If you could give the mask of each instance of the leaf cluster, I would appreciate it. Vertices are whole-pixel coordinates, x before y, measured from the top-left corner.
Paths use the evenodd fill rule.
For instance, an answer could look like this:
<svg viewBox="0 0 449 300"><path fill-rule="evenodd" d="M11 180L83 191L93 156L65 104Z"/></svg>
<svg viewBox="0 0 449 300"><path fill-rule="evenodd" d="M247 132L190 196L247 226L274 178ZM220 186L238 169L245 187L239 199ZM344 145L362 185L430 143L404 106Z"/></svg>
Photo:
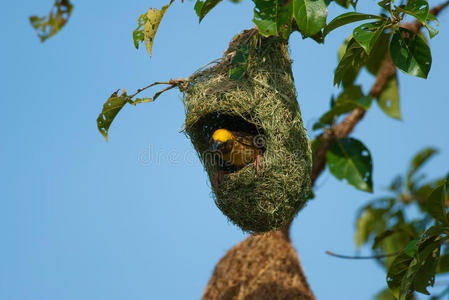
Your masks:
<svg viewBox="0 0 449 300"><path fill-rule="evenodd" d="M419 152L412 160L405 176L397 176L388 187L389 195L372 200L368 204L361 208L357 218L356 227L355 243L359 247L370 243L374 255L379 257L378 262L386 271L389 290L383 291L377 295L377 299L393 299L397 298L401 300L409 299L414 292L418 292L429 295L427 288L434 285L436 275L449 272L449 248L447 244L449 237L449 215L447 211L449 204L449 185L448 176L442 177L432 180L425 180L425 176L420 171L427 161L438 152L432 148L426 148ZM417 216L411 213L414 207L422 213ZM443 294L434 297L438 300Z"/></svg>

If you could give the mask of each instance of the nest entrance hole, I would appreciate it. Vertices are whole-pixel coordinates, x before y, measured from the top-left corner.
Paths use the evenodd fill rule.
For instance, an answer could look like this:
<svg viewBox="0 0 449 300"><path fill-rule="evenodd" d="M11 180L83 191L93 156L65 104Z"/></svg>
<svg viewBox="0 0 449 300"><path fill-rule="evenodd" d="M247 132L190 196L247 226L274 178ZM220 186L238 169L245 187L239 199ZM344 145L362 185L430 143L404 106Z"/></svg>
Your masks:
<svg viewBox="0 0 449 300"><path fill-rule="evenodd" d="M249 114L242 116L219 112L214 113L209 113L205 115L198 120L195 125L195 131L201 132L201 134L205 141L209 142L211 137L215 130L222 128L232 131L237 131L247 133L253 135L264 135L264 130L259 126L255 124L260 123L256 121L252 122L246 121L252 119Z"/></svg>
<svg viewBox="0 0 449 300"><path fill-rule="evenodd" d="M253 120L248 113L242 116L219 112L212 113L208 113L199 119L194 126L194 130L199 136L202 142L201 152L207 156L211 154L209 150L211 137L216 130L221 128L237 132L242 132L256 136L260 136L264 137L264 131L261 126L256 125L258 121L250 122L246 120ZM238 172L239 170L236 166L222 161L217 155L213 155L212 159L218 170L222 170L231 173Z"/></svg>

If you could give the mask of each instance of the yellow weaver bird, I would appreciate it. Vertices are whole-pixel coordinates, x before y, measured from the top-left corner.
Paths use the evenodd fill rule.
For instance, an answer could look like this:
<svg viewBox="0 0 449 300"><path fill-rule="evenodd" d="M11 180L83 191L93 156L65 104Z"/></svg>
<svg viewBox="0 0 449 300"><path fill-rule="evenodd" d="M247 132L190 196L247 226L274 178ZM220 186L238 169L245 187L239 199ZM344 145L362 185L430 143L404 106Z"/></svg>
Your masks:
<svg viewBox="0 0 449 300"><path fill-rule="evenodd" d="M213 134L211 140L212 151L218 155L228 166L231 165L239 169L251 163L253 163L257 173L261 166L261 161L262 155L265 145L265 140L263 136L259 135L253 135L242 132L230 131L226 129L217 129ZM212 183L216 187L221 183L223 174L230 173L224 170L219 170L216 175Z"/></svg>

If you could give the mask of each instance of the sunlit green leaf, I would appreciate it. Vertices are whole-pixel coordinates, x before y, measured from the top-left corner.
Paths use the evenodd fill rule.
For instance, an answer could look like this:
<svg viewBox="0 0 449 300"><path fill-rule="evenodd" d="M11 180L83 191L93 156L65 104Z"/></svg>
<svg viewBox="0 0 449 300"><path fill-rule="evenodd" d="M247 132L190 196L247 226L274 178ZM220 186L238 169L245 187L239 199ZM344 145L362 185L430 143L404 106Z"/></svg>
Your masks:
<svg viewBox="0 0 449 300"><path fill-rule="evenodd" d="M29 19L31 24L37 32L37 33L42 43L43 42L56 34L62 29L67 22L71 15L73 9L73 5L67 0L55 0L52 8L48 16L44 17L32 16Z"/></svg>
<svg viewBox="0 0 449 300"><path fill-rule="evenodd" d="M382 111L389 116L396 119L400 120L401 118L400 108L399 101L399 90L398 83L397 74L395 74L389 78L384 88L379 95L377 99L377 102Z"/></svg>
<svg viewBox="0 0 449 300"><path fill-rule="evenodd" d="M366 14L355 12L349 12L338 16L335 18L328 24L324 27L323 33L323 37L324 37L329 33L335 29L350 23L356 22L369 19L379 19L383 18L381 16Z"/></svg>
<svg viewBox="0 0 449 300"><path fill-rule="evenodd" d="M327 152L326 157L327 164L331 173L338 179L347 181L347 183L363 191L372 192L372 159L369 150L358 140L351 138L340 138L335 141Z"/></svg>
<svg viewBox="0 0 449 300"><path fill-rule="evenodd" d="M146 19L144 25L143 31L144 35L144 39L146 46L148 52L151 57L152 53L152 48L155 36L158 28L166 11L173 2L175 0L171 0L169 4L162 7L160 10L150 8L146 14Z"/></svg>
<svg viewBox="0 0 449 300"><path fill-rule="evenodd" d="M295 20L300 32L305 36L312 36L319 32L326 24L327 12L327 7L324 0L293 0L293 12Z"/></svg>
<svg viewBox="0 0 449 300"><path fill-rule="evenodd" d="M142 14L138 19L138 26L133 32L133 40L135 48L138 49L139 46L141 42L144 42L145 38L144 30L143 29L144 25L147 20L147 18L146 14Z"/></svg>
<svg viewBox="0 0 449 300"><path fill-rule="evenodd" d="M97 126L101 134L108 140L108 131L111 124L115 117L128 101L127 96L123 95L118 97L118 90L112 94L104 105L102 111L97 119Z"/></svg>
<svg viewBox="0 0 449 300"><path fill-rule="evenodd" d="M432 58L431 57L430 49L423 39L418 35L409 30L404 28L401 28L394 33L390 45L390 53L393 63L402 71L410 75L426 78L431 67Z"/></svg>

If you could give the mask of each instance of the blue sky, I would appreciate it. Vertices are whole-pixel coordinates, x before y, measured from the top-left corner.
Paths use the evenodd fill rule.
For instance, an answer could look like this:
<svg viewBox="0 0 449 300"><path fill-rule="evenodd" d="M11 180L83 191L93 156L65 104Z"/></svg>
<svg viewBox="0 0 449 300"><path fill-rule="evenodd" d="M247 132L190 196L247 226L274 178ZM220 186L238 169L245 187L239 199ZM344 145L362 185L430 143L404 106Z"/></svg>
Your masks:
<svg viewBox="0 0 449 300"><path fill-rule="evenodd" d="M74 13L67 27L44 44L40 43L27 19L31 14L46 14L52 3L48 1L9 1L3 4L1 58L2 106L0 156L0 299L16 300L125 299L198 299L207 283L216 262L233 246L247 236L240 229L228 222L212 202L210 185L188 139L180 132L185 117L180 93L174 89L160 97L157 102L125 108L111 127L109 143L105 141L96 128L96 119L104 102L113 91L122 88L133 91L154 81L187 77L199 67L219 57L235 33L252 26L252 5L249 0L239 5L223 2L199 24L194 14L192 1L176 2L168 11L156 37L151 60L143 48L136 52L131 37L138 16L150 7L161 7L166 1L75 1ZM434 177L445 174L449 167L447 72L449 65L447 50L449 43L449 11L440 17L441 33L431 41L433 62L428 81L399 74L403 122L386 117L375 104L353 133L371 150L374 162L374 184L376 195L380 195L393 176L404 172L412 155L424 146L436 146L441 153L424 169ZM385 285L384 272L372 261L348 261L326 256L325 250L346 254L355 254L353 241L355 210L374 196L356 190L336 180L326 171L318 182L315 197L294 220L291 237L312 288L318 299L368 299ZM350 32L350 28L341 28L330 35L324 47L294 34L290 40L295 80L304 121L308 129L328 107L330 96L338 92L332 85L338 47ZM357 80L368 90L374 79L364 73ZM375 1L361 2L360 11L373 12ZM330 18L342 11L332 4Z"/></svg>

